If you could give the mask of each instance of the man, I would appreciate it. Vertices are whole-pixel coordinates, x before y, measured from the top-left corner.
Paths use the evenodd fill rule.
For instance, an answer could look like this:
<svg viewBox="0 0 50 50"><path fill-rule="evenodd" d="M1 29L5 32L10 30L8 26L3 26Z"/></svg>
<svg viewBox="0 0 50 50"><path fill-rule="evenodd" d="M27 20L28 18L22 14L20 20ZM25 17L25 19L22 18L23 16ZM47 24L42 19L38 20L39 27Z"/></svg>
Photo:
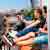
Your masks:
<svg viewBox="0 0 50 50"><path fill-rule="evenodd" d="M22 45L28 45L34 43L32 44L37 43L42 43L46 42L47 44L47 41L45 41L49 39L45 37L48 37L48 35L41 36L37 37L35 37L35 34L32 29L30 32L28 30L28 34L24 35L25 36L19 37L19 38L15 36L14 38L13 36L14 40L13 40L16 44L17 45L21 46ZM36 25L37 27L37 23L38 24L43 21L43 19L41 22L40 18L42 14L41 11L41 9L35 9L34 13L35 15L36 20L33 22L31 22L33 23L29 25L25 28L27 32L27 28L29 30L28 28L32 27ZM43 40L44 37L44 42ZM39 39L40 37L40 41ZM38 26L39 26L40 25L38 25ZM45 39L45 38L46 38L46 39Z"/></svg>

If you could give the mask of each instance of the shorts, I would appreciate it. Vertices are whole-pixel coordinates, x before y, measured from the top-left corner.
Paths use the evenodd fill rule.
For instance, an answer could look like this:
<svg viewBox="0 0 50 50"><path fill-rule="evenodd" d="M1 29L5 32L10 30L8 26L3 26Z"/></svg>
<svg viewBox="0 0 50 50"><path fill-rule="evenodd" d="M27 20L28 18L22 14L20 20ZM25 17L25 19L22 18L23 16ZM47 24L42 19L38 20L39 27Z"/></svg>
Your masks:
<svg viewBox="0 0 50 50"><path fill-rule="evenodd" d="M34 38L36 39L33 40L33 44L34 43L37 44L35 43L40 44L48 44L48 35L44 35L42 36L42 35Z"/></svg>
<svg viewBox="0 0 50 50"><path fill-rule="evenodd" d="M30 28L29 28L23 31L18 32L17 36L23 36L30 32L35 32L39 31L39 29L34 27Z"/></svg>

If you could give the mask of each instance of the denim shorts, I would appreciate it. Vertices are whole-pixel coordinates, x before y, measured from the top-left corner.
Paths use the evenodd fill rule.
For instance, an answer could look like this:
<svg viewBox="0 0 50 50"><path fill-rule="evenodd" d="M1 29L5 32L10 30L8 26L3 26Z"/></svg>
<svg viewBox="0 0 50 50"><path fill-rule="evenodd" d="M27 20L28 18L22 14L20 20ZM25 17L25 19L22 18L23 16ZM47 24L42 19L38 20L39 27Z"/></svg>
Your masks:
<svg viewBox="0 0 50 50"><path fill-rule="evenodd" d="M25 30L18 32L18 36L23 36L30 32L38 32L39 29L37 28L32 28L34 27L30 28L29 28Z"/></svg>
<svg viewBox="0 0 50 50"><path fill-rule="evenodd" d="M34 38L33 43L34 43L37 44L35 43L40 44L48 44L48 35L40 35L42 36L35 37L35 40Z"/></svg>

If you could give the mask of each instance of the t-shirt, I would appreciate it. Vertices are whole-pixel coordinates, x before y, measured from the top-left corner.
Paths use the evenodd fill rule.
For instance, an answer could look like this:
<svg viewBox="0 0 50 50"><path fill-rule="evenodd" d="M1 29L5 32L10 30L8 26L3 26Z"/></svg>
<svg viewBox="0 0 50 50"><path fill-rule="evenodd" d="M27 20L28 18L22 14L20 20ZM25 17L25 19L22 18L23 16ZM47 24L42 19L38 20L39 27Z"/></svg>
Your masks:
<svg viewBox="0 0 50 50"><path fill-rule="evenodd" d="M40 27L43 28L45 24L46 20L46 18L44 18L43 16L41 17L40 18L41 23L40 21Z"/></svg>
<svg viewBox="0 0 50 50"><path fill-rule="evenodd" d="M18 31L22 31L25 27L25 23L21 21L19 21L16 25L16 30Z"/></svg>
<svg viewBox="0 0 50 50"><path fill-rule="evenodd" d="M46 17L45 19L42 15L39 19L35 18L35 21L38 20L41 22L34 27L38 28L41 27L42 29L45 24L46 21Z"/></svg>
<svg viewBox="0 0 50 50"><path fill-rule="evenodd" d="M24 35L25 35L30 32L38 32L40 27L43 25L44 25L45 21L44 18L39 18L41 19L34 19L36 20L40 20L40 23L35 26L34 26L23 31L22 29L19 33L19 35L23 36Z"/></svg>

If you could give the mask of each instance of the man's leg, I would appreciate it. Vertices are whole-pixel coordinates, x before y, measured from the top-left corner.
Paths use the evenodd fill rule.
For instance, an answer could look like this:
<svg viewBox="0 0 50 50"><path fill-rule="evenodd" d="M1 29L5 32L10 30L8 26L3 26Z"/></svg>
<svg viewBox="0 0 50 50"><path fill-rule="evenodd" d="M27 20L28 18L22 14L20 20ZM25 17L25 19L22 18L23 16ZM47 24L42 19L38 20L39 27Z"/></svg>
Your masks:
<svg viewBox="0 0 50 50"><path fill-rule="evenodd" d="M34 38L35 37L35 33L33 32L31 32L29 33L24 36L17 38L14 39L14 41L18 42L24 40L26 40L32 37Z"/></svg>
<svg viewBox="0 0 50 50"><path fill-rule="evenodd" d="M18 45L24 45L35 44L46 44L47 43L48 45L48 35L44 35L44 36L37 37L28 39L29 40L22 41L15 43Z"/></svg>
<svg viewBox="0 0 50 50"><path fill-rule="evenodd" d="M19 38L15 36L14 37L15 41L19 42L17 41L28 39L31 37L34 37L34 34L35 33L31 32L26 35ZM7 42L9 44L12 46L11 44L12 44L10 40L9 42L9 40L5 35L3 36L4 38ZM18 40L16 40L16 39L17 39Z"/></svg>
<svg viewBox="0 0 50 50"><path fill-rule="evenodd" d="M24 45L28 45L32 44L33 40L33 38L30 38L30 39L23 41L17 42L16 45L20 46Z"/></svg>

